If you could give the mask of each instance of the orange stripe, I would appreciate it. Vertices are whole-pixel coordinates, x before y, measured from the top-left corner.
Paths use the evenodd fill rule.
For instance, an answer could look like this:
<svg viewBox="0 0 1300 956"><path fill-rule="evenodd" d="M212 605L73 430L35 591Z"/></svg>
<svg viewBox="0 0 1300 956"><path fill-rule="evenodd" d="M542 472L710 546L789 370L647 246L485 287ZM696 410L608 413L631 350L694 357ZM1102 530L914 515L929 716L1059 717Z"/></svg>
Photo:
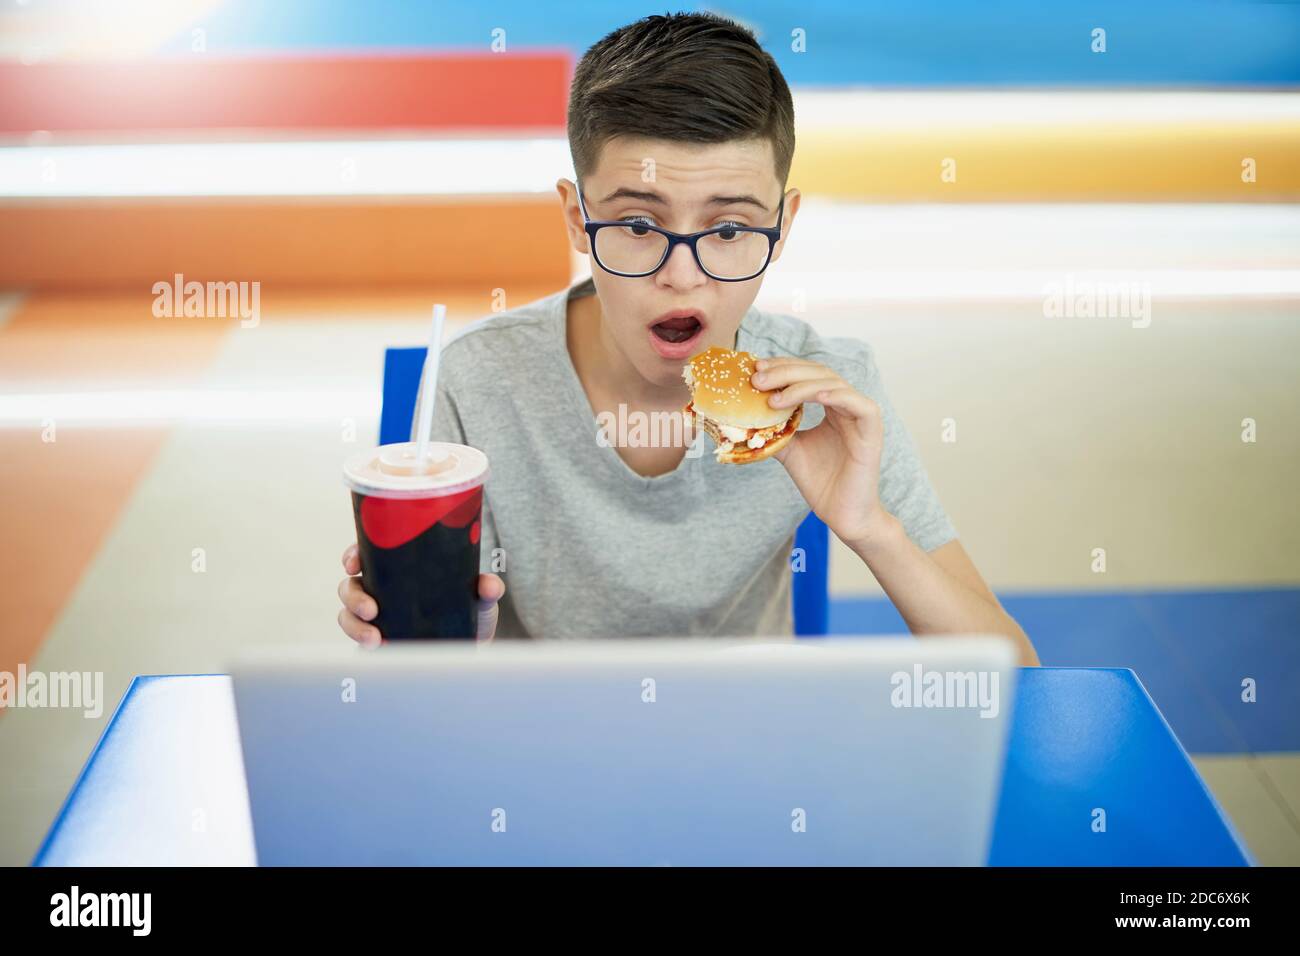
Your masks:
<svg viewBox="0 0 1300 956"><path fill-rule="evenodd" d="M146 289L179 273L198 281L251 281L331 285L396 283L476 285L491 288L523 283L559 287L569 281L570 261L560 213L554 197L442 201L262 200L50 200L15 202L0 206L0 286L61 288L142 286Z"/></svg>
<svg viewBox="0 0 1300 956"><path fill-rule="evenodd" d="M453 334L467 324L492 313L519 306L555 292L569 284L567 275L561 282L511 284L499 290L483 286L464 287L452 285L422 286L292 289L275 295L272 307L274 323L335 321L360 322L373 320L385 323L408 319L427 324L433 303L440 302L447 306L447 335ZM419 345L424 341L413 340L408 342L383 342L378 344L390 346Z"/></svg>
<svg viewBox="0 0 1300 956"><path fill-rule="evenodd" d="M61 131L144 131L225 128L254 129L561 129L565 126L570 60L568 52L452 53L433 55L155 58L143 61L0 63L0 132Z"/></svg>
<svg viewBox="0 0 1300 956"><path fill-rule="evenodd" d="M164 429L60 429L52 444L42 444L39 428L0 430L0 454L7 463L6 503L0 518L0 532L6 544L0 555L0 579L5 582L3 599L5 628L0 635L0 670L15 673L20 661L30 668L44 637L75 590L80 579L112 527L122 507L167 436Z"/></svg>

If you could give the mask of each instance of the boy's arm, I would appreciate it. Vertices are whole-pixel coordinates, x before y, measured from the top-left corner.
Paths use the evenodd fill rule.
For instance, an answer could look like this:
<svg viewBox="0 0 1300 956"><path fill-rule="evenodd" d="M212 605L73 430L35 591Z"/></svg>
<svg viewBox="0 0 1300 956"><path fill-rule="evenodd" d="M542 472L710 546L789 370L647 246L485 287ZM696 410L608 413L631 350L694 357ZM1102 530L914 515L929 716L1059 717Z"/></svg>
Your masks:
<svg viewBox="0 0 1300 956"><path fill-rule="evenodd" d="M964 630L1007 635L1018 645L1021 666L1036 666L1040 663L1034 647L1016 621L1006 613L959 541L953 540L927 553L910 539L898 519L882 511L879 528L862 540L845 542L867 565L913 633L918 635L951 633Z"/></svg>
<svg viewBox="0 0 1300 956"><path fill-rule="evenodd" d="M753 385L773 392L768 402L776 408L812 401L822 405L826 416L818 426L797 432L793 442L775 453L812 509L865 562L914 634L994 633L1007 636L1017 644L1022 665L1039 663L1033 646L1019 625L1005 612L961 546L934 495L901 421L894 415L869 352L864 350L853 368L845 365L853 383L828 366L805 358L783 357L758 359ZM889 437L890 455L885 455L886 433ZM929 552L921 545L934 541Z"/></svg>

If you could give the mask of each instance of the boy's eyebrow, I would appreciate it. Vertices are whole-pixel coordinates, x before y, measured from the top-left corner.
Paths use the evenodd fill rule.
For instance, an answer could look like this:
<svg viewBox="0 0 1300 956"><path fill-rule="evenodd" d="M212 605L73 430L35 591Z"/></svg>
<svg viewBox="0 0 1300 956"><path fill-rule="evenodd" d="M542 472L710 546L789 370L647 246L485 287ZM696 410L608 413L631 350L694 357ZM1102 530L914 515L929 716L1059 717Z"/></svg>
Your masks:
<svg viewBox="0 0 1300 956"><path fill-rule="evenodd" d="M708 204L715 205L752 204L765 212L769 211L768 207L756 198L751 195L745 194L746 195L723 196L715 195L708 200Z"/></svg>
<svg viewBox="0 0 1300 956"><path fill-rule="evenodd" d="M617 199L632 199L647 202L657 203L665 206L672 205L666 198L657 192L636 190L624 187L620 187L604 198L601 203L607 203ZM706 204L711 205L724 205L751 204L765 212L769 211L767 206L752 195L716 195L709 198Z"/></svg>

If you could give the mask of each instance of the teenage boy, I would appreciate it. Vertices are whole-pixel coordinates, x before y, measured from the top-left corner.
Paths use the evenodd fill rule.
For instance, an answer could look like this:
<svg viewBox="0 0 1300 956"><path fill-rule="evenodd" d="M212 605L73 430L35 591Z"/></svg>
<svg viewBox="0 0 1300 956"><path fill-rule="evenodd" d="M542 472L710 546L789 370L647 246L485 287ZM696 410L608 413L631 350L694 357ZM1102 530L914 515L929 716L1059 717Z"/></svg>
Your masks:
<svg viewBox="0 0 1300 956"><path fill-rule="evenodd" d="M866 564L914 634L1001 633L1018 642L1022 664L1037 664L1034 648L971 563L931 485L905 428L885 395L872 349L857 338L821 338L806 322L753 307L766 267L780 257L800 208L800 192L786 186L795 143L792 96L777 66L746 28L711 14L648 16L608 35L587 51L574 72L567 119L576 180L557 182L570 244L593 259L593 277L569 289L474 323L443 349L432 438L476 446L490 459L481 544L485 569L504 556L503 574L480 575L480 637L581 638L663 635L788 635L792 632L790 560L795 529L811 509ZM681 373L687 358L711 346L740 349L761 357L753 381L777 407L808 403L796 438L769 459L746 465L722 464L688 440L604 442L602 421L657 421L680 412L690 395ZM361 644L378 643L375 602L361 588L356 547L345 551L340 626Z"/></svg>

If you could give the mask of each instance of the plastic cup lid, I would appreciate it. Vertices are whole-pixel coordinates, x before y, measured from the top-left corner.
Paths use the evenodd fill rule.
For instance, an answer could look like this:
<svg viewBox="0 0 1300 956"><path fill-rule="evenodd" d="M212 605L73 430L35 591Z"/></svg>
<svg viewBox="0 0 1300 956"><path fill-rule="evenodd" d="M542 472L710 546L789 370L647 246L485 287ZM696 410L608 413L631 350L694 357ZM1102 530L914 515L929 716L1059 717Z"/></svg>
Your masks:
<svg viewBox="0 0 1300 956"><path fill-rule="evenodd" d="M483 484L488 476L488 458L482 451L465 445L434 442L429 444L429 455L422 467L416 465L416 443L406 442L373 448L350 457L344 464L344 482L355 491L375 497L401 498L438 496L456 493Z"/></svg>

